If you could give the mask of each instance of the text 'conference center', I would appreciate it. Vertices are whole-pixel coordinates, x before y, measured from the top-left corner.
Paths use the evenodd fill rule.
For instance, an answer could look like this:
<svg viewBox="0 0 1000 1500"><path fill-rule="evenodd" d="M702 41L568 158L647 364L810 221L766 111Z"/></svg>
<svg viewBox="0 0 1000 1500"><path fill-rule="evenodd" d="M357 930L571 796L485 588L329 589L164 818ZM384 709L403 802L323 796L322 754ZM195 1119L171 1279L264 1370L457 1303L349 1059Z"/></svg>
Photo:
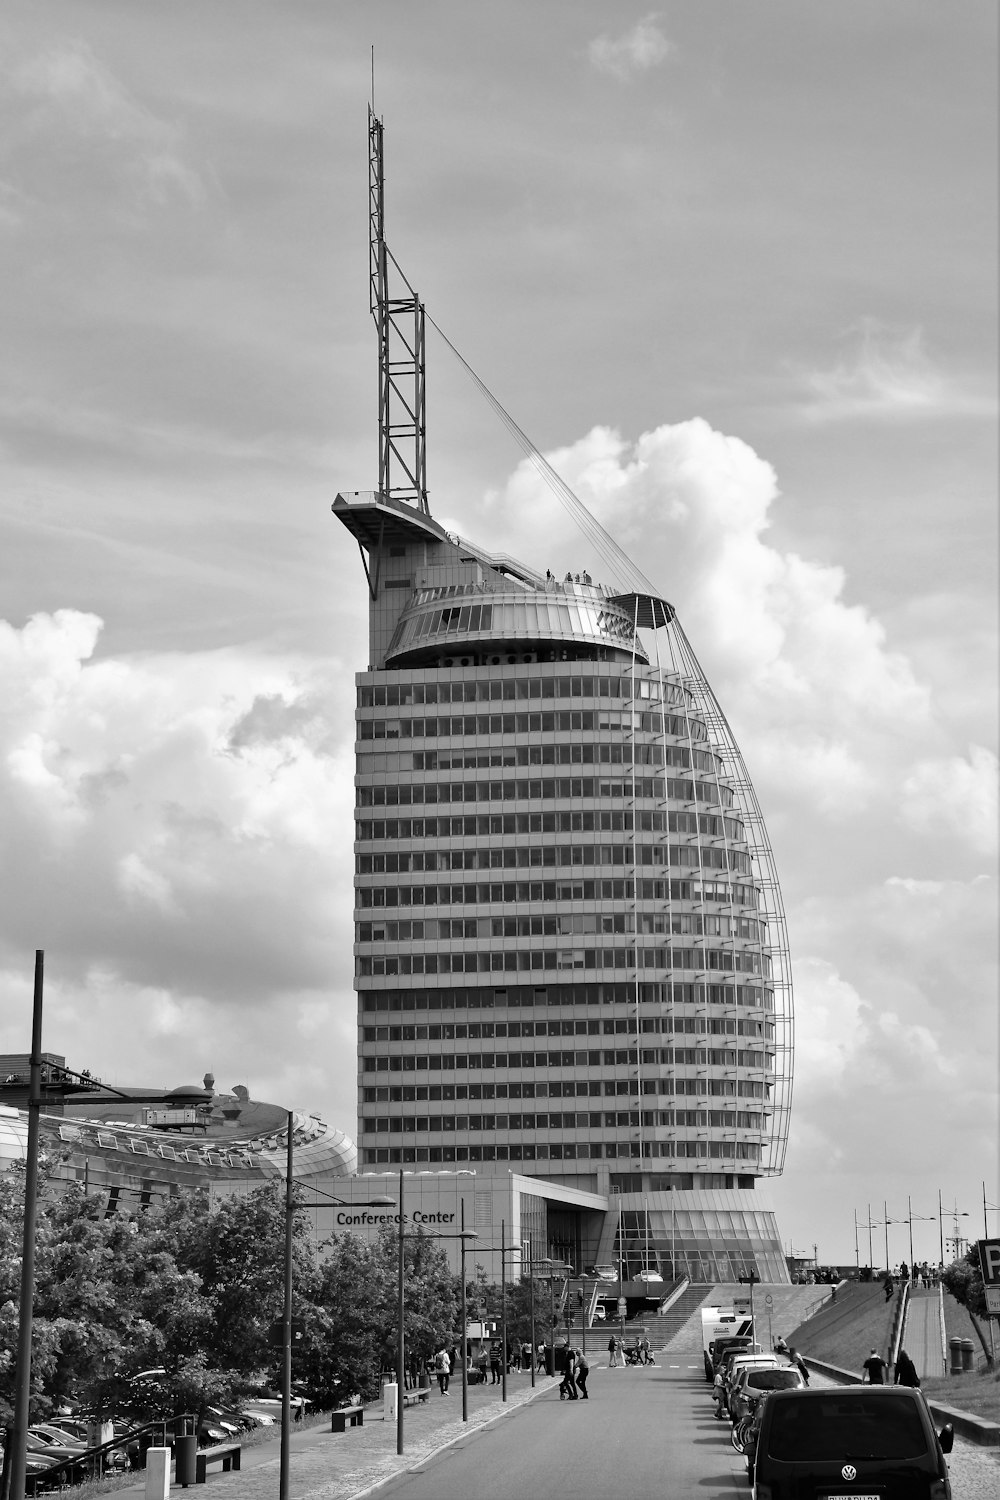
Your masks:
<svg viewBox="0 0 1000 1500"><path fill-rule="evenodd" d="M727 1281L752 1270L767 1280L787 1279L777 1225L754 1187L781 1168L787 1131L791 1068L791 996L780 901L759 813L735 744L667 602L649 595L621 595L593 582L539 576L508 557L492 557L444 531L426 512L375 494L338 495L333 511L363 548L370 593L370 665L357 679L356 872L356 980L359 1009L359 1157L362 1171L513 1173L536 1180L551 1214L572 1215L572 1189L609 1199L609 1211L575 1237L581 1258L625 1257L669 1275Z"/></svg>

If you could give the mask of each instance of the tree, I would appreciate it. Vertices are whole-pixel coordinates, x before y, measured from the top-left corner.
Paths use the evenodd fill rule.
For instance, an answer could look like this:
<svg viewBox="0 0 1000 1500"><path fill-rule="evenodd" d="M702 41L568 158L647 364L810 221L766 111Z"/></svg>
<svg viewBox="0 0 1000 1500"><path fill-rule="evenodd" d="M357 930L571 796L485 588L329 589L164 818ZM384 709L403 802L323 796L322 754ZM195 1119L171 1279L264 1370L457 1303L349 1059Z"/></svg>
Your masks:
<svg viewBox="0 0 1000 1500"><path fill-rule="evenodd" d="M993 1367L993 1359L978 1319L988 1317L984 1286L977 1247L973 1246L963 1258L957 1260L944 1270L941 1279L946 1290L967 1310L987 1361L989 1369Z"/></svg>

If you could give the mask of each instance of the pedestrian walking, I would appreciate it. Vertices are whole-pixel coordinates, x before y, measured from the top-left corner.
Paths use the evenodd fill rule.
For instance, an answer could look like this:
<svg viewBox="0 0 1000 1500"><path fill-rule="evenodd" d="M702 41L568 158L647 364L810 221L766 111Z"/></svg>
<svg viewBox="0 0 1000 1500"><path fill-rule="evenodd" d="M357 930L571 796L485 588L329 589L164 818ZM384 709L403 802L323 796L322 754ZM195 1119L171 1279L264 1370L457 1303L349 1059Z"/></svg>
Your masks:
<svg viewBox="0 0 1000 1500"><path fill-rule="evenodd" d="M862 1383L876 1384L881 1385L885 1384L886 1363L877 1352L876 1348L873 1347L868 1358L863 1363Z"/></svg>
<svg viewBox="0 0 1000 1500"><path fill-rule="evenodd" d="M795 1347L794 1345L788 1348L788 1359L790 1364L799 1370L803 1378L805 1385L809 1385L809 1374L807 1366Z"/></svg>
<svg viewBox="0 0 1000 1500"><path fill-rule="evenodd" d="M653 1365L655 1362L652 1354L650 1342L648 1334L644 1334L641 1344L642 1358L644 1365Z"/></svg>
<svg viewBox="0 0 1000 1500"><path fill-rule="evenodd" d="M442 1396L448 1395L448 1390L451 1364L449 1355L446 1349L441 1348L435 1357L434 1367L439 1386L439 1391Z"/></svg>
<svg viewBox="0 0 1000 1500"><path fill-rule="evenodd" d="M584 1400L589 1399L587 1388L587 1381L589 1373L589 1364L586 1356L582 1351L577 1351L576 1366L576 1384Z"/></svg>
<svg viewBox="0 0 1000 1500"><path fill-rule="evenodd" d="M609 1361L608 1368L617 1368L617 1341L614 1335L610 1336L608 1344Z"/></svg>
<svg viewBox="0 0 1000 1500"><path fill-rule="evenodd" d="M490 1347L491 1384L502 1384L502 1362L503 1354L501 1342L493 1341Z"/></svg>
<svg viewBox="0 0 1000 1500"><path fill-rule="evenodd" d="M908 1355L905 1350L901 1348L896 1361L894 1383L913 1388L920 1388L920 1379L913 1361Z"/></svg>

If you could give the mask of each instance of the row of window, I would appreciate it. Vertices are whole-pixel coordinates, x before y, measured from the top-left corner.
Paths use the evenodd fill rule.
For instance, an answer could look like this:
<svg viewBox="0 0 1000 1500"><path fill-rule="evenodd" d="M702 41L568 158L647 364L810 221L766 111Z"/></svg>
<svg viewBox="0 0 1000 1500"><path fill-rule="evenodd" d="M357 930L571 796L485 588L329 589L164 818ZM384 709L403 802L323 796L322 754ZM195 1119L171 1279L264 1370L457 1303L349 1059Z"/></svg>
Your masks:
<svg viewBox="0 0 1000 1500"><path fill-rule="evenodd" d="M770 958L755 950L733 953L725 950L679 949L634 946L623 948L576 948L423 953L378 953L355 955L356 975L361 978L394 975L594 970L599 969L642 969L707 971L714 968L724 971L750 973L770 972Z"/></svg>
<svg viewBox="0 0 1000 1500"><path fill-rule="evenodd" d="M589 731L638 731L662 737L667 735L684 740L703 741L707 740L707 730L700 720L656 711L639 713L602 707L595 711L579 710L408 718L358 718L357 739L363 741L460 736L505 736L552 733L577 733Z"/></svg>
<svg viewBox="0 0 1000 1500"><path fill-rule="evenodd" d="M729 1098L764 1099L769 1097L769 1086L760 1080L659 1077L655 1079L580 1079L496 1082L386 1085L367 1086L362 1089L363 1104L451 1100L468 1100L617 1097L647 1095Z"/></svg>
<svg viewBox="0 0 1000 1500"><path fill-rule="evenodd" d="M610 844L586 842L565 844L540 844L413 850L408 867L414 870L439 870L443 871L530 868L640 867L701 868L751 874L750 857L741 851L723 846L688 844L655 844L626 842Z"/></svg>
<svg viewBox="0 0 1000 1500"><path fill-rule="evenodd" d="M438 1071L599 1066L636 1066L641 1061L643 1065L660 1066L686 1065L760 1069L771 1068L774 1054L733 1048L644 1048L639 1050L633 1047L608 1050L483 1053L413 1054L363 1057L364 1072Z"/></svg>
<svg viewBox="0 0 1000 1500"><path fill-rule="evenodd" d="M630 877L626 879L565 879L558 881L518 881L390 887L356 887L356 904L362 909L443 905L475 905L582 901L719 902L727 905L757 908L760 897L756 887L723 880L674 880ZM356 872L360 875L405 873L422 867L420 852L356 855Z"/></svg>
<svg viewBox="0 0 1000 1500"><path fill-rule="evenodd" d="M566 637L600 637L630 645L635 639L634 623L615 609L599 606L594 599L524 594L514 598L494 598L493 602L459 605L417 613L411 611L400 618L388 650L393 653L434 637L445 637L446 649L457 651L483 649L484 643L474 638L483 635L494 641L524 640L549 642Z"/></svg>
<svg viewBox="0 0 1000 1500"><path fill-rule="evenodd" d="M740 843L746 841L743 823L732 817L682 811L638 810L627 809L585 809L536 812L471 814L421 818L368 819L358 820L356 837L361 840L486 837L564 832L620 832L631 834L634 826L643 832L700 834L711 837L725 837Z"/></svg>
<svg viewBox="0 0 1000 1500"><path fill-rule="evenodd" d="M356 787L356 803L358 807L381 806L440 805L497 801L614 798L642 798L660 801L700 802L709 805L733 806L733 790L727 786L683 779L655 777L598 778L590 777L556 777L533 779L498 779L489 781L408 783Z"/></svg>
<svg viewBox="0 0 1000 1500"><path fill-rule="evenodd" d="M364 1147L360 1154L364 1166L384 1164L512 1161L628 1159L635 1161L657 1157L676 1157L691 1160L720 1160L729 1158L754 1163L760 1162L760 1145L752 1141L626 1142L591 1142L531 1142L503 1144L382 1147Z"/></svg>
<svg viewBox="0 0 1000 1500"><path fill-rule="evenodd" d="M467 1115L366 1116L361 1120L364 1134L383 1133L412 1135L418 1132L515 1131L566 1129L608 1129L640 1127L697 1127L760 1130L764 1116L757 1111L653 1110L647 1111L613 1111Z"/></svg>
<svg viewBox="0 0 1000 1500"><path fill-rule="evenodd" d="M700 984L666 980L659 981L552 984L540 987L524 985L412 989L381 989L359 993L359 1011L365 1015L380 1012L516 1009L568 1006L583 1007L589 1015L595 1006L612 1004L673 1006L697 1004L742 1005L773 1009L773 991L740 984Z"/></svg>
<svg viewBox="0 0 1000 1500"><path fill-rule="evenodd" d="M550 744L525 744L489 749L422 750L401 752L370 752L357 754L357 770L361 773L380 771L433 771L486 768L497 766L613 765L626 767L632 764L661 767L665 765L681 769L716 770L718 763L715 754L702 750L690 750L684 745L638 744L590 744L574 742Z"/></svg>
<svg viewBox="0 0 1000 1500"><path fill-rule="evenodd" d="M453 681L384 683L358 686L358 708L403 706L425 704L542 699L595 698L665 702L682 706L692 701L690 694L677 683L611 673L594 675L547 675L543 669L529 675L501 677L493 673L488 677Z"/></svg>
<svg viewBox="0 0 1000 1500"><path fill-rule="evenodd" d="M358 941L387 942L440 939L473 939L484 937L566 936L576 934L622 934L638 932L645 935L672 934L757 938L760 925L754 919L684 913L619 911L608 914L593 911L536 915L434 918L364 922L358 924ZM701 966L711 969L732 967L713 960Z"/></svg>
<svg viewBox="0 0 1000 1500"><path fill-rule="evenodd" d="M366 1026L361 1029L365 1043L434 1040L480 1040L494 1037L636 1035L636 1016L626 1016L610 1019L549 1020L467 1023L440 1023L394 1026ZM721 1035L774 1038L774 1024L760 1020L697 1016L643 1016L639 1018L641 1034Z"/></svg>

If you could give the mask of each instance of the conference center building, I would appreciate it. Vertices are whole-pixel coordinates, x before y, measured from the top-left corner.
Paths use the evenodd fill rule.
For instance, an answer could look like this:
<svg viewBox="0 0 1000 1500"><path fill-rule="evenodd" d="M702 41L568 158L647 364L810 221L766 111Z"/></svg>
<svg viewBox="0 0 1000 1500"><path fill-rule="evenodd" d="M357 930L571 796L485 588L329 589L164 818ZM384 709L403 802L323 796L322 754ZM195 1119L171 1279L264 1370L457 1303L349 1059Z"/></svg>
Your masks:
<svg viewBox="0 0 1000 1500"><path fill-rule="evenodd" d="M445 531L426 511L382 494L339 494L332 510L359 544L369 595L369 663L356 679L355 978L358 1007L358 1170L349 1199L402 1171L413 1208L468 1190L482 1227L537 1259L620 1264L624 1282L650 1272L700 1281L787 1280L779 1232L762 1184L782 1170L793 1077L791 979L780 893L761 815L740 752L669 602L648 592L624 592L580 574L544 575Z"/></svg>

